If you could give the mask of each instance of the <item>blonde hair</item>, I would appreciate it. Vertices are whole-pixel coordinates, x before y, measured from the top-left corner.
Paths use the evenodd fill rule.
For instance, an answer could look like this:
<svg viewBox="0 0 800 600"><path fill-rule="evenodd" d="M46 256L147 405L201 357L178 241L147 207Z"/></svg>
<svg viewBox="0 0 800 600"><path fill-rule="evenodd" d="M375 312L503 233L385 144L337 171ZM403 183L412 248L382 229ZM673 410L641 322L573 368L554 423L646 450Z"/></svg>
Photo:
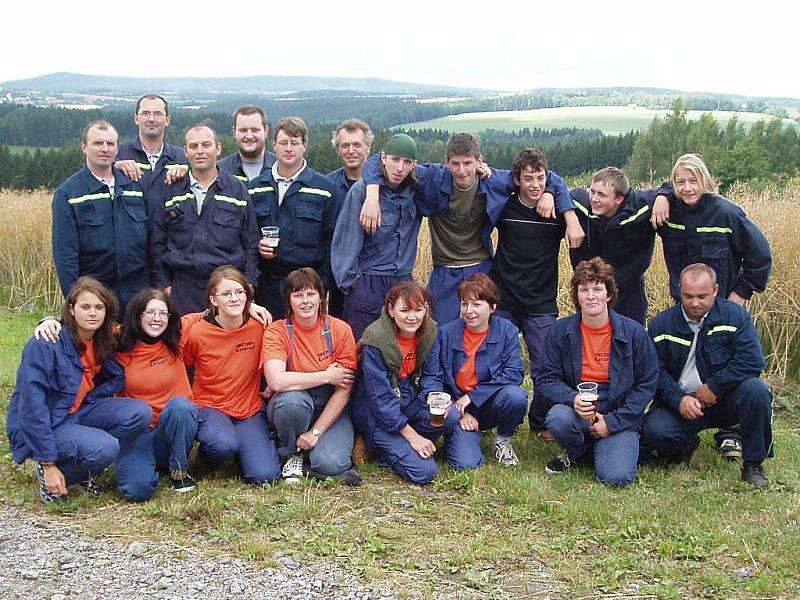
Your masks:
<svg viewBox="0 0 800 600"><path fill-rule="evenodd" d="M676 184L677 171L680 169L685 169L689 171L698 179L702 194L718 194L718 187L701 156L697 154L688 153L678 158L672 170L671 179L674 196L679 197Z"/></svg>

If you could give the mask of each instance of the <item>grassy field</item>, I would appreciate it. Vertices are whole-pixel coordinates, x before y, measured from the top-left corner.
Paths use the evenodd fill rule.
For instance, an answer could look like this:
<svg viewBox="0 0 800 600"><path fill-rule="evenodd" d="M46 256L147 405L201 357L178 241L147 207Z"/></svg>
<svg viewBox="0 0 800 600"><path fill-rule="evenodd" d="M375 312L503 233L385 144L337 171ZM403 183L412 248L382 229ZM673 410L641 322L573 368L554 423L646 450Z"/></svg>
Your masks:
<svg viewBox="0 0 800 600"><path fill-rule="evenodd" d="M27 149L31 152L35 151L38 148L34 147L22 146L10 145L6 145L12 154L23 154ZM42 147L40 148L43 152L52 149L56 149L53 147Z"/></svg>
<svg viewBox="0 0 800 600"><path fill-rule="evenodd" d="M476 133L482 130L489 129L516 131L526 127L531 128L550 129L567 127L588 128L596 128L608 135L616 135L635 130L647 129L655 116L662 117L673 112L669 110L656 110L639 107L621 106L591 106L587 107L568 107L513 111L465 113L418 122L407 123L400 126L406 129L416 129L429 128L458 132ZM767 120L775 118L761 113L718 111L709 111L720 124L724 127L734 115L746 126L760 120ZM697 119L704 113L700 111L689 111L686 117L690 119Z"/></svg>
<svg viewBox="0 0 800 600"><path fill-rule="evenodd" d="M74 498L63 509L47 510L37 502L31 463L19 467L12 462L4 436L0 442L0 502L23 506L55 522L65 518L91 534L124 540L168 538L212 554L231 553L265 564L276 564L287 554L299 561L331 561L369 580L382 582L407 597L513 597L594 598L605 597L666 598L794 598L800 596L800 513L800 419L795 382L800 354L800 312L794 292L800 282L800 214L795 209L800 183L756 193L737 187L730 194L768 234L776 259L769 287L751 306L770 357L770 379L776 391L775 441L779 458L766 464L773 488L757 493L739 480L737 466L723 462L711 447L709 434L688 469L645 468L634 486L620 491L594 483L592 469L578 468L559 478L547 477L542 466L558 452L520 428L514 441L522 462L510 471L490 460L477 472L455 472L441 463L441 477L429 487L414 487L372 464L363 469L366 482L360 489L307 481L298 486L248 487L237 478L234 469L199 483L198 492L181 498L163 486L152 501L139 505L126 504L115 493L98 500ZM37 313L0 309L0 426L12 390L21 348L41 313L58 304L49 249L49 194L43 191L29 194L0 193L0 287L4 306L37 305ZM658 254L647 277L652 312L669 305L663 258ZM423 227L416 276L423 282L430 269L427 232ZM562 315L570 310L564 288L558 296ZM567 273L566 252L561 255L562 275Z"/></svg>

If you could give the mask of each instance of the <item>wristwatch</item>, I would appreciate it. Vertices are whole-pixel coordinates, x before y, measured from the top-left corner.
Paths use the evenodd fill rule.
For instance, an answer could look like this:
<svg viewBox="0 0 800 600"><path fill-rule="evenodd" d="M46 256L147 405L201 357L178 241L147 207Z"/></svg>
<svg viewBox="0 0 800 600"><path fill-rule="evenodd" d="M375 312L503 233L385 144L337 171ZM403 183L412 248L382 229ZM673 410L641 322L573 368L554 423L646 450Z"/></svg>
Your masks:
<svg viewBox="0 0 800 600"><path fill-rule="evenodd" d="M320 438L321 436L321 432L315 427L313 428L312 428L311 432L316 438Z"/></svg>

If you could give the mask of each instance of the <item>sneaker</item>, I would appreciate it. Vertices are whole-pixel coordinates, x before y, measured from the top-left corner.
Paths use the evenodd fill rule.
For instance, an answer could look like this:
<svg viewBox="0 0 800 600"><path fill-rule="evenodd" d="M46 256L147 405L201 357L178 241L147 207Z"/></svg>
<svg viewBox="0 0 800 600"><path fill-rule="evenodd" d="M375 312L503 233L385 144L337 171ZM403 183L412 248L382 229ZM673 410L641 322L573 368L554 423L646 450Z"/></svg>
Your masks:
<svg viewBox="0 0 800 600"><path fill-rule="evenodd" d="M668 457L666 460L667 464L682 465L688 467L694 453L700 445L700 437L694 434L689 440L685 446L678 453Z"/></svg>
<svg viewBox="0 0 800 600"><path fill-rule="evenodd" d="M194 489L195 485L195 481L187 471L183 471L179 469L170 469L170 478L175 492L182 493L186 493Z"/></svg>
<svg viewBox="0 0 800 600"><path fill-rule="evenodd" d="M719 450L723 458L729 461L734 461L742 458L742 444L738 439L732 438L727 438L722 440L719 446Z"/></svg>
<svg viewBox="0 0 800 600"><path fill-rule="evenodd" d="M99 497L106 491L103 485L97 482L94 476L90 473L86 480L75 484L75 486L82 494L94 497Z"/></svg>
<svg viewBox="0 0 800 600"><path fill-rule="evenodd" d="M569 457L567 451L564 451L556 457L552 459L546 464L545 469L546 473L553 475L563 474L572 467L572 462Z"/></svg>
<svg viewBox="0 0 800 600"><path fill-rule="evenodd" d="M768 488L770 484L769 480L765 477L761 462L744 462L741 469L741 476L742 480L747 482L757 489L764 489Z"/></svg>
<svg viewBox="0 0 800 600"><path fill-rule="evenodd" d="M519 464L519 460L512 446L510 439L494 443L495 456L498 462L499 463L506 466L514 466Z"/></svg>
<svg viewBox="0 0 800 600"><path fill-rule="evenodd" d="M39 489L39 496L42 502L46 504L63 504L66 500L66 496L57 495L52 493L48 490L45 482L44 467L38 462L35 463L35 468Z"/></svg>
<svg viewBox="0 0 800 600"><path fill-rule="evenodd" d="M281 476L286 483L292 484L299 483L299 482L303 475L303 456L298 453L297 454L293 454L288 457L282 469Z"/></svg>

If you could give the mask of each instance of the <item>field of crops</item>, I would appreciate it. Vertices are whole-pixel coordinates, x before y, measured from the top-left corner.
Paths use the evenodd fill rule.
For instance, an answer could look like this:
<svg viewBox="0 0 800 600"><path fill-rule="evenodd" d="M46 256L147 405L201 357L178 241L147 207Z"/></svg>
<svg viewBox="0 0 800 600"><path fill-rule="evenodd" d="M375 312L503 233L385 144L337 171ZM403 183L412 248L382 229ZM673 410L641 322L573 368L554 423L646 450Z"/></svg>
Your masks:
<svg viewBox="0 0 800 600"><path fill-rule="evenodd" d="M596 128L608 135L615 135L634 130L646 129L656 116L663 117L673 111L667 110L656 110L633 106L588 106L586 107L568 107L515 111L465 113L443 117L421 122L408 123L401 126L406 129L434 128L457 132L466 132L473 133L487 129L516 131L526 127L531 128L550 129L567 127L588 128ZM734 115L746 125L762 120L775 118L761 113L717 111L710 111L714 118L724 126ZM704 113L700 111L689 111L686 117L690 119L697 119Z"/></svg>

